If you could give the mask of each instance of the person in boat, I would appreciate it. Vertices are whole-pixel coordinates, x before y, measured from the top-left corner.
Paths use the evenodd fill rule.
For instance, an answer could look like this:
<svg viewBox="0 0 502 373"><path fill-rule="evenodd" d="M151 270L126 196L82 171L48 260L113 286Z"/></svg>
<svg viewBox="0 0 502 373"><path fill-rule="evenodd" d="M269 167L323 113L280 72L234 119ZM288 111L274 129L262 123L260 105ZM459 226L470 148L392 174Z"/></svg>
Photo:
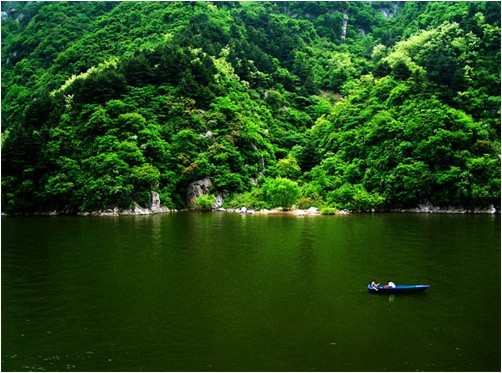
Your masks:
<svg viewBox="0 0 502 373"><path fill-rule="evenodd" d="M384 286L387 288L395 288L396 286L394 282L392 281L387 281L387 284Z"/></svg>
<svg viewBox="0 0 502 373"><path fill-rule="evenodd" d="M375 290L378 291L378 287L380 284L381 283L377 283L376 280L372 280L370 283L370 287Z"/></svg>

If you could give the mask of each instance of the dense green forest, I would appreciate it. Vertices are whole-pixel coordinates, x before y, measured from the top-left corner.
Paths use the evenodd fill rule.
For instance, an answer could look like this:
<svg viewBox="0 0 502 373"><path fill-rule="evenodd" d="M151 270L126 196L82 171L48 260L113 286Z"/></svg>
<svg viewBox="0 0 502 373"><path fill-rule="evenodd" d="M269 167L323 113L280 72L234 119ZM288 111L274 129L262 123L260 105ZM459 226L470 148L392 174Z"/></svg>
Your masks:
<svg viewBox="0 0 502 373"><path fill-rule="evenodd" d="M227 207L270 208L282 205L367 211L414 207L424 203L473 209L500 205L500 17L500 2L306 2L2 2L2 150L2 211L7 213L58 212L75 213L117 207L125 210L135 204L149 206L153 190L159 194L162 205L172 208L187 208L187 188L192 182L210 177L212 190L198 204L206 207L219 194Z"/></svg>

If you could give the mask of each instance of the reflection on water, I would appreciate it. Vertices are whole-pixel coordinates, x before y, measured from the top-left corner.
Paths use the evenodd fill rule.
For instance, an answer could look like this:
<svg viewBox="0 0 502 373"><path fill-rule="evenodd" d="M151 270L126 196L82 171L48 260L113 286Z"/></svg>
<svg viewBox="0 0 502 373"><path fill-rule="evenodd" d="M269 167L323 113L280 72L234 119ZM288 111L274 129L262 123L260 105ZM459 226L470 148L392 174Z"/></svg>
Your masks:
<svg viewBox="0 0 502 373"><path fill-rule="evenodd" d="M111 218L2 218L2 370L151 371L249 371L364 371L459 370L500 371L500 218L489 216L408 215L402 214L336 216L332 217L258 216L218 213L180 213L171 215ZM370 295L365 286L374 277L384 280L391 278L402 283L429 283L432 287L422 294ZM382 348L392 351L392 355L380 353Z"/></svg>

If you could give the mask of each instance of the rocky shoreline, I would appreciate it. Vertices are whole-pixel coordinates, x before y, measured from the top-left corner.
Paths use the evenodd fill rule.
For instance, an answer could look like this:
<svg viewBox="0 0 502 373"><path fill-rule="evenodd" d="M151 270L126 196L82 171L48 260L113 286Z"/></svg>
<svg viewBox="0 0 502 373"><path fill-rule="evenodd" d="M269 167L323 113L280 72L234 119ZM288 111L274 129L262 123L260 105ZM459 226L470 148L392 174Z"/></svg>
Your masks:
<svg viewBox="0 0 502 373"><path fill-rule="evenodd" d="M410 213L433 214L489 214L493 215L501 213L495 207L470 209L451 207L435 207L431 205L421 205L417 208L405 209L374 210L370 212L353 211L345 210L334 210L330 215L345 215L355 213ZM311 207L308 209L298 209L294 208L290 210L274 209L263 209L259 210L249 209L243 206L239 209L226 208L220 207L210 210L210 212L218 212L235 213L245 215L281 215L304 216L314 216L329 215L322 213L317 207ZM174 213L180 211L196 211L193 208L180 210L170 209L166 207L144 208L136 204L133 209L125 210L121 210L117 208L83 213L78 213L79 216L121 216L150 215L168 213ZM59 215L55 212L44 215Z"/></svg>
<svg viewBox="0 0 502 373"><path fill-rule="evenodd" d="M285 215L300 216L342 215L363 213L375 213L380 214L391 213L406 213L429 214L474 214L497 215L501 212L493 207L486 209L472 209L454 208L450 207L446 208L423 209L419 208L411 209L400 209L376 210L369 212L342 210L337 210L331 214L322 214L320 210L310 208L306 210L302 209L293 209L285 211L281 209L276 209L270 210L266 209L258 210L248 209L244 207L240 209L232 209L218 208L209 211L214 212L232 213L246 215ZM123 210L116 207L112 209L108 209L86 212L79 212L74 214L63 211L37 212L32 213L8 214L2 212L2 216L63 216L67 215L82 216L140 216L173 213L184 211L197 211L197 209L184 209L180 210L163 207L154 210L142 207L136 204L134 208Z"/></svg>
<svg viewBox="0 0 502 373"><path fill-rule="evenodd" d="M209 212L216 212L235 213L245 215L278 215L307 216L336 215L345 215L355 213L410 213L433 214L500 214L500 210L494 207L469 209L453 207L436 207L430 204L423 204L416 208L402 209L373 210L369 212L332 209L329 214L324 213L314 206L307 209L299 209L295 208L288 210L284 210L280 208L274 209L263 209L259 210L249 209L244 206L239 209L225 208L216 206ZM81 216L136 216L175 213L179 211L197 211L193 208L179 210L161 206L158 197L155 192L152 192L152 204L148 207L143 207L135 203L132 209L119 209L118 207L87 212L80 212L73 214L66 211L36 212L29 214L13 214L14 216L23 215L46 216L74 215ZM8 214L2 213L5 217Z"/></svg>
<svg viewBox="0 0 502 373"><path fill-rule="evenodd" d="M498 210L492 205L487 208L476 208L472 209L453 207L452 206L446 207L442 207L434 206L430 203L419 204L417 208L405 209L392 209L387 211L392 212L398 212L421 213L448 214L499 214L501 210Z"/></svg>
<svg viewBox="0 0 502 373"><path fill-rule="evenodd" d="M313 207L306 210L302 209L293 209L289 210L275 209L270 210L268 209L255 210L244 207L237 209L226 209L221 207L211 211L226 212L244 214L248 214L255 215L253 214L264 215L284 215L307 216L317 216L322 214L317 208ZM335 213L341 215L351 213L346 210L340 210Z"/></svg>
<svg viewBox="0 0 502 373"><path fill-rule="evenodd" d="M301 216L339 215L345 215L355 213L408 213L431 214L489 214L493 215L501 213L495 207L470 209L462 208L448 207L418 206L420 207L408 209L395 209L364 211L335 210L332 214L324 214L316 208L312 207L306 210L304 209L293 209L285 211L278 209L270 210L266 209L260 210L247 209L245 206L240 209L230 209L218 208L211 211L216 211L245 214L253 214L264 215L277 214Z"/></svg>

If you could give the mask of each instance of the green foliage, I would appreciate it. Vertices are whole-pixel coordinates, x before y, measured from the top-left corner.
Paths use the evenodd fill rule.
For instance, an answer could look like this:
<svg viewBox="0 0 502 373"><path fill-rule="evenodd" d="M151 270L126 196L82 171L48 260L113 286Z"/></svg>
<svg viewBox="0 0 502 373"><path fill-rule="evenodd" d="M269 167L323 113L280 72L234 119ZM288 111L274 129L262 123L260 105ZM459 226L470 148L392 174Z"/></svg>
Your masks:
<svg viewBox="0 0 502 373"><path fill-rule="evenodd" d="M287 157L282 159L277 162L277 170L280 177L292 179L296 179L300 176L301 172L300 168L295 158L291 153Z"/></svg>
<svg viewBox="0 0 502 373"><path fill-rule="evenodd" d="M384 198L377 193L369 193L361 184L353 185L346 183L341 186L341 187L330 192L327 196L327 201L329 204L340 208L358 211L368 211L374 209L378 209L384 203Z"/></svg>
<svg viewBox="0 0 502 373"><path fill-rule="evenodd" d="M217 198L213 195L203 194L197 198L195 202L195 207L205 210L211 210Z"/></svg>
<svg viewBox="0 0 502 373"><path fill-rule="evenodd" d="M290 209L297 201L300 195L300 189L297 183L289 179L278 177L274 179L270 178L266 179L261 187L261 192L265 200L273 207L281 207L285 210Z"/></svg>
<svg viewBox="0 0 502 373"><path fill-rule="evenodd" d="M321 209L320 214L323 215L334 215L339 211L335 208L326 207L326 208Z"/></svg>
<svg viewBox="0 0 502 373"><path fill-rule="evenodd" d="M227 208L238 209L245 207L251 209L259 210L269 208L268 203L262 199L261 192L259 188L253 188L251 191L237 194L235 194L226 199L225 203L223 207Z"/></svg>
<svg viewBox="0 0 502 373"><path fill-rule="evenodd" d="M414 207L426 200L436 205L472 207L500 206L500 3L496 2L278 2L1 2L7 16L2 23L2 205L6 212L60 211L75 212L150 203L151 190L159 192L162 203L170 207L184 207L187 184L206 177L238 207L262 208L279 206L289 208L301 195L300 204L362 210ZM278 200L281 187L291 199Z"/></svg>

